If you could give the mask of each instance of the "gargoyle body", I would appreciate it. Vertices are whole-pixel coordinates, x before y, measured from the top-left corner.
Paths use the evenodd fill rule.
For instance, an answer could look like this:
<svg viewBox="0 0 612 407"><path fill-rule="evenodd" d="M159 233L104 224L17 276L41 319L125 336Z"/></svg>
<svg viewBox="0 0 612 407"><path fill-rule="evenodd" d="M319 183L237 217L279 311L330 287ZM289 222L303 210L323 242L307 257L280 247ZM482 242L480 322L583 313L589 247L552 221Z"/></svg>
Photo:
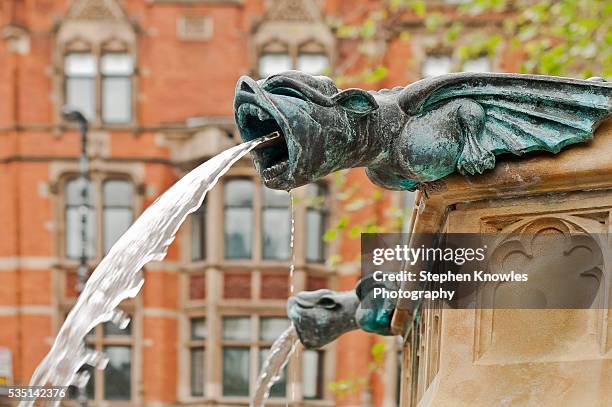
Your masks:
<svg viewBox="0 0 612 407"><path fill-rule="evenodd" d="M257 81L245 76L238 81L234 105L236 120L242 139L247 141L278 131L282 136L275 144L253 151L254 164L267 187L288 190L314 181L336 170L363 166L373 182L387 189L414 190L422 184L438 180L456 171L465 174L476 174L495 167L496 156L508 153L518 155L538 150L554 153L571 144L590 141L597 125L612 113L612 84L599 80L586 80L530 75L491 73L462 73L445 75L419 81L406 87L370 92L359 89L339 90L330 78L290 71Z"/></svg>

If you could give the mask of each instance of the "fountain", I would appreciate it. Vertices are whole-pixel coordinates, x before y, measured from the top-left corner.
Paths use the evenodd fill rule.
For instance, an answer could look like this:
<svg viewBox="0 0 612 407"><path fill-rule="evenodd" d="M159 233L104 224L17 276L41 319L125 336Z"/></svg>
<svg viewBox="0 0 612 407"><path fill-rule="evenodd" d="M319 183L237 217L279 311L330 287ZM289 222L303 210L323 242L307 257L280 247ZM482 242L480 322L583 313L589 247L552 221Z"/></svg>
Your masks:
<svg viewBox="0 0 612 407"><path fill-rule="evenodd" d="M396 190L420 190L426 193L441 179L457 172L463 175L477 175L494 168L497 155L519 155L539 150L556 154L569 145L589 142L599 124L612 113L612 85L598 78L586 80L530 75L491 73L460 73L425 79L408 86L374 92L357 89L339 90L328 77L310 75L296 71L289 71L258 81L243 76L237 84L234 105L236 119L243 141L252 141L274 130L283 135L265 148L252 152L254 164L266 187L288 190L317 180L337 170L364 166L371 181L384 188ZM287 309L301 342L307 348L321 347L346 332L359 329L383 335L394 334L391 324L397 304L392 301L373 301L369 296L375 284L364 278L353 291L337 292L326 290L300 293L289 299ZM285 363L265 363L263 377L274 377Z"/></svg>
<svg viewBox="0 0 612 407"><path fill-rule="evenodd" d="M480 174L495 167L497 156L504 154L520 155L537 150L555 153L572 144L589 142L598 124L612 113L612 85L598 80L584 80L528 75L463 73L422 80L406 87L370 92L359 89L339 90L331 79L290 71L258 81L243 76L237 84L235 102L236 122L245 143L224 152L187 174L146 210L117 242L92 275L61 329L50 351L32 376L31 385L84 385L86 377L77 378L77 372L82 363L103 365L103 356L84 350L83 337L97 324L111 319L125 325L126 319L114 310L123 299L135 296L143 284L140 270L149 260L162 260L178 229L188 215L199 207L205 195L233 163L252 150L254 164L265 185L271 188L289 190L316 180L336 170L362 166L373 182L385 188L399 190L426 190L439 180L457 171L462 174ZM338 292L327 290L299 293L288 300L288 314L294 325L275 343L265 364L253 405L261 406L270 387L294 349L297 337L308 348L320 347L351 330L361 329L383 335L394 334L391 324L396 308L395 302L372 301L371 294L374 283L368 278L361 280L354 291Z"/></svg>

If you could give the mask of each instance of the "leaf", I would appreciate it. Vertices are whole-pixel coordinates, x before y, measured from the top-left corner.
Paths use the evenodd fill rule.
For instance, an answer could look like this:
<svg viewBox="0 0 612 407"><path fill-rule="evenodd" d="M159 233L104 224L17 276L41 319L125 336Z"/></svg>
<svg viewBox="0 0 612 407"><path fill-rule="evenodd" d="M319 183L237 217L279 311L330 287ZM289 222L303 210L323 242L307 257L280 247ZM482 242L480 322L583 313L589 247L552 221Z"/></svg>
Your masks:
<svg viewBox="0 0 612 407"><path fill-rule="evenodd" d="M362 227L358 225L355 225L349 230L348 235L351 238L356 238L360 236L362 231Z"/></svg>
<svg viewBox="0 0 612 407"><path fill-rule="evenodd" d="M385 78L387 76L387 72L388 72L387 68L381 65L382 66L378 66L373 70L366 72L366 74L364 78L365 82L369 83L373 83L378 82Z"/></svg>
<svg viewBox="0 0 612 407"><path fill-rule="evenodd" d="M337 265L342 261L342 257L340 255L334 254L336 255L329 256L326 261L326 266L332 268L330 267L334 267Z"/></svg>
<svg viewBox="0 0 612 407"><path fill-rule="evenodd" d="M372 19L367 19L363 24L360 31L361 31L361 36L364 38L371 38L376 34L377 28L376 22Z"/></svg>
<svg viewBox="0 0 612 407"><path fill-rule="evenodd" d="M386 346L384 342L378 342L374 344L371 349L371 355L375 357L377 356L384 355L384 354L386 350Z"/></svg>
<svg viewBox="0 0 612 407"><path fill-rule="evenodd" d="M432 13L428 15L425 19L425 25L426 29L430 31L434 31L444 24L446 20L444 16L440 13L435 12L437 13Z"/></svg>
<svg viewBox="0 0 612 407"><path fill-rule="evenodd" d="M426 6L424 1L420 0L416 1L413 1L411 5L412 9L417 15L417 16L422 17L425 15L426 11Z"/></svg>
<svg viewBox="0 0 612 407"><path fill-rule="evenodd" d="M333 240L337 238L338 234L338 230L334 228L331 228L327 230L323 236L323 240L326 242L332 241Z"/></svg>

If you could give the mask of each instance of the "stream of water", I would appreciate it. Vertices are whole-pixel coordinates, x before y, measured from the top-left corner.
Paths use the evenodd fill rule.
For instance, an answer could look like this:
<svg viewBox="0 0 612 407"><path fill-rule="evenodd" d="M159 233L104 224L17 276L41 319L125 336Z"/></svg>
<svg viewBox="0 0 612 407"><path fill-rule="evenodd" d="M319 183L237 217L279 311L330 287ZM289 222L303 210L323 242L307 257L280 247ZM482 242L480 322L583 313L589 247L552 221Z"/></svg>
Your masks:
<svg viewBox="0 0 612 407"><path fill-rule="evenodd" d="M89 378L86 372L77 373L83 364L104 368L108 360L103 354L85 348L84 338L96 325L111 320L121 328L126 328L130 318L115 308L125 299L135 297L145 281L141 270L149 261L162 261L179 228L189 214L195 211L202 203L206 194L235 162L257 146L273 139L268 136L238 145L221 153L194 169L173 185L152 204L142 214L113 246L91 275L76 303L61 327L52 348L36 369L30 381L31 386L66 386L70 385L85 386ZM278 339L292 340L295 346L297 334L286 333ZM35 401L21 401L20 407L31 407ZM53 406L60 405L58 400Z"/></svg>
<svg viewBox="0 0 612 407"><path fill-rule="evenodd" d="M299 339L297 333L293 324L290 325L273 344L266 360L263 365L257 384L255 393L250 404L251 407L263 407L266 400L268 398L271 387L279 380L282 370L288 362L295 349Z"/></svg>
<svg viewBox="0 0 612 407"><path fill-rule="evenodd" d="M282 371L289 361L296 348L297 343L299 339L293 321L291 324L273 344L267 357L262 366L261 372L257 382L255 393L249 407L263 407L272 387L281 377ZM294 283L295 261L295 208L294 195L290 191L290 213L291 217L290 240L291 262L289 271L290 295L294 295L295 286ZM293 381L290 385L292 390L287 398L287 406L290 400L295 400L294 385Z"/></svg>

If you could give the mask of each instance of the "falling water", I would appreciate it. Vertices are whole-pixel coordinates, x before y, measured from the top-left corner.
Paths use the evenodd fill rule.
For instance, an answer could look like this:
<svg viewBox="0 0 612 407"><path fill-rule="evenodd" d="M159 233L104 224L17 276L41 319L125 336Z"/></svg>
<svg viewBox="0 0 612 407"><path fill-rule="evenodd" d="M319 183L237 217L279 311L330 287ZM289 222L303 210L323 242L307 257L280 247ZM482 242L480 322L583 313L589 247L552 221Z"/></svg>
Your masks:
<svg viewBox="0 0 612 407"><path fill-rule="evenodd" d="M129 317L115 308L125 299L135 297L145 282L141 270L149 261L162 261L179 228L189 214L193 212L201 205L206 194L232 165L251 150L265 142L270 142L274 137L268 136L238 145L225 151L199 166L179 180L146 209L134 223L113 246L107 255L94 270L77 301L61 328L50 351L36 369L30 381L31 386L66 386L70 385L85 386L89 377L86 371L76 374L83 363L103 369L108 360L103 354L85 348L84 338L91 329L102 322L111 321L124 328L129 322ZM34 405L34 401L22 401L19 407L28 407Z"/></svg>
<svg viewBox="0 0 612 407"><path fill-rule="evenodd" d="M290 239L291 263L289 271L290 287L290 295L294 295L294 282L295 260L295 250L294 246L295 234L295 209L294 196L292 192L289 192L290 198L291 222Z"/></svg>
<svg viewBox="0 0 612 407"><path fill-rule="evenodd" d="M298 340L297 332L292 321L290 327L285 330L278 339L274 342L266 359L262 366L261 372L257 382L256 391L250 406L253 407L263 407L266 399L268 398L271 387L280 379L282 370L289 361L292 354L294 353ZM291 217L290 240L291 262L289 270L290 291L290 295L294 294L295 249L294 247L295 231L295 205L293 192L289 192L290 196L290 211ZM294 400L294 385L292 382L290 398ZM287 404L290 402L288 397Z"/></svg>
<svg viewBox="0 0 612 407"><path fill-rule="evenodd" d="M295 350L298 340L297 332L293 324L283 332L279 338L273 343L268 356L262 367L262 370L257 383L256 391L250 406L253 407L263 407L266 399L268 398L270 390L274 383L280 379L280 374Z"/></svg>
<svg viewBox="0 0 612 407"><path fill-rule="evenodd" d="M290 296L294 296L295 286L294 282L295 264L295 207L294 194L290 190L291 214L291 234L290 239L291 259L291 263L289 272L290 286ZM286 406L288 407L290 400L295 400L295 370L291 376L293 380L290 383L290 396L287 400ZM293 353L293 349L287 357L287 363ZM291 328L295 329L294 323L295 322L291 321ZM294 370L297 369L297 365L294 364Z"/></svg>

